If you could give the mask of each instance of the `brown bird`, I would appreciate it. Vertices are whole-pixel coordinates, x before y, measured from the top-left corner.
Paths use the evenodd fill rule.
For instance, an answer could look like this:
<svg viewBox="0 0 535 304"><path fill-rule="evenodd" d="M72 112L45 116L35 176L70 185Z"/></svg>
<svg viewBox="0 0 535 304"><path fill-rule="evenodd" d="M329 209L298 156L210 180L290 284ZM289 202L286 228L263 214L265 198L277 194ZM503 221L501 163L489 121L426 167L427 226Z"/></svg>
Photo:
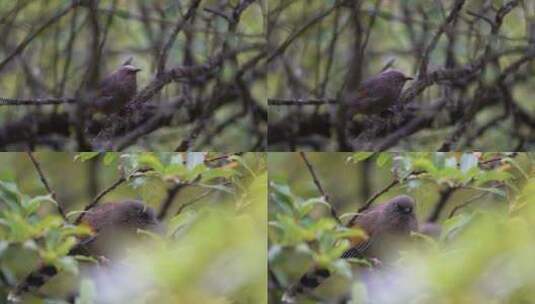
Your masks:
<svg viewBox="0 0 535 304"><path fill-rule="evenodd" d="M410 196L402 195L393 198L385 203L366 210L348 224L349 227L358 228L362 229L367 234L367 238L354 238L350 240L351 244L349 249L340 257L344 258L378 258L380 260L393 253L394 249L409 237L411 231L418 231L418 223L414 213L414 201ZM319 267L314 267L313 269L304 274L296 284L292 285L282 297L283 303L295 303L295 297L304 292L312 290L319 286L322 282L330 276L330 270Z"/></svg>
<svg viewBox="0 0 535 304"><path fill-rule="evenodd" d="M397 104L404 85L407 80L411 80L414 78L406 76L401 72L397 70L387 70L377 75L369 78L363 81L358 88L355 94L351 93L344 99L348 106L351 113L374 114L379 114L394 105Z"/></svg>
<svg viewBox="0 0 535 304"><path fill-rule="evenodd" d="M101 257L105 254L112 254L115 252L114 247L120 247L117 242L125 238L130 239L135 238L137 234L137 229L157 231L160 227L157 218L153 209L139 201L131 200L127 200L115 203L109 203L98 206L86 212L81 219L81 223L89 226L93 232L92 236L80 240L71 250L69 255L84 255L97 257ZM37 270L29 274L15 289L10 295L12 301L17 302L17 298L24 293L37 290L42 286L52 277L58 273L58 269L53 265L43 265Z"/></svg>
<svg viewBox="0 0 535 304"><path fill-rule="evenodd" d="M93 111L109 114L120 111L137 93L137 73L142 70L130 64L131 60L129 60L116 71L106 77L101 82L97 94L94 101L90 103Z"/></svg>

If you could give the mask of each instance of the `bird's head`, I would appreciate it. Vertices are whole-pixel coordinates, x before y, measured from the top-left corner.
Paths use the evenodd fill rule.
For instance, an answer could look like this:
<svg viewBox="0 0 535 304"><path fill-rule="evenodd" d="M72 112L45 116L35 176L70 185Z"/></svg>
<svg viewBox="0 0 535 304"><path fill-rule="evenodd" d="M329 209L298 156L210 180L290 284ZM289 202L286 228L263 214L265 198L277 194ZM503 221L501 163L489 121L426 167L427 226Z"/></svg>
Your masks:
<svg viewBox="0 0 535 304"><path fill-rule="evenodd" d="M413 80L413 78L405 75L404 73L398 70L396 70L390 69L392 70L387 70L380 74L384 77L391 80L392 81L403 84L408 80Z"/></svg>
<svg viewBox="0 0 535 304"><path fill-rule="evenodd" d="M159 221L155 213L154 209L137 200L126 200L115 203L110 203L101 205L90 210L84 216L82 220L86 222L96 231L107 230L111 232L118 230L124 230L134 232L138 229L157 231L159 230Z"/></svg>
<svg viewBox="0 0 535 304"><path fill-rule="evenodd" d="M119 68L118 72L125 75L136 75L141 69L136 67L132 65L124 65Z"/></svg>
<svg viewBox="0 0 535 304"><path fill-rule="evenodd" d="M123 221L130 226L137 228L148 230L157 230L159 223L157 217L153 208L147 206L139 201L131 200L133 201L124 201L120 203L121 213L121 221Z"/></svg>
<svg viewBox="0 0 535 304"><path fill-rule="evenodd" d="M394 231L400 230L398 232L417 231L417 223L415 214L414 210L415 208L415 204L414 199L409 196L405 195L401 195L395 197L388 201L385 205L384 213L386 222L390 224Z"/></svg>
<svg viewBox="0 0 535 304"><path fill-rule="evenodd" d="M405 195L401 195L396 197L392 200L392 207L394 211L400 214L404 215L408 215L413 214L414 210L414 200L410 197Z"/></svg>

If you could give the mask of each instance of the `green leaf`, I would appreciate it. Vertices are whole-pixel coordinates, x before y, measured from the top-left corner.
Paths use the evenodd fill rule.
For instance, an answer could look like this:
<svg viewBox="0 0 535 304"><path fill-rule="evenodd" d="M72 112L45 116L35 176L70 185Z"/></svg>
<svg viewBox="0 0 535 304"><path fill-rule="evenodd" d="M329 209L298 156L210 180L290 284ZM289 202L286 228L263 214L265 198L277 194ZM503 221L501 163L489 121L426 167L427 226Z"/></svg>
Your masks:
<svg viewBox="0 0 535 304"><path fill-rule="evenodd" d="M297 209L299 213L300 217L307 215L317 205L323 205L329 209L332 207L327 203L323 197L318 197L320 198L315 198L309 199L303 202L298 205Z"/></svg>
<svg viewBox="0 0 535 304"><path fill-rule="evenodd" d="M332 268L334 269L336 273L340 274L345 277L349 279L353 277L352 276L351 265L344 259L338 259L332 264Z"/></svg>
<svg viewBox="0 0 535 304"><path fill-rule="evenodd" d="M107 166L111 164L116 161L119 157L119 153L115 152L106 152L103 160L103 164Z"/></svg>
<svg viewBox="0 0 535 304"><path fill-rule="evenodd" d="M184 179L188 181L191 181L198 177L198 176L207 172L210 170L204 163L200 164L199 164L192 168L183 176Z"/></svg>
<svg viewBox="0 0 535 304"><path fill-rule="evenodd" d="M436 175L438 171L438 170L434 165L431 160L423 158L420 158L413 160L412 165L413 170L417 171L420 170L430 173L432 175Z"/></svg>
<svg viewBox="0 0 535 304"><path fill-rule="evenodd" d="M520 171L526 180L529 180L529 176L526 172L514 159L510 158L505 158L502 160L504 163L508 163L512 165Z"/></svg>
<svg viewBox="0 0 535 304"><path fill-rule="evenodd" d="M373 156L375 152L359 152L355 153L351 156L350 156L348 160L350 160L356 163L363 161Z"/></svg>
<svg viewBox="0 0 535 304"><path fill-rule="evenodd" d="M21 209L20 203L22 198L22 196L17 187L14 183L0 181L0 201L4 202L11 210L20 213Z"/></svg>
<svg viewBox="0 0 535 304"><path fill-rule="evenodd" d="M82 152L78 154L77 154L74 159L79 161L84 162L97 156L101 153L99 152Z"/></svg>
<svg viewBox="0 0 535 304"><path fill-rule="evenodd" d="M74 275L77 275L79 270L78 269L78 263L76 259L72 256L62 256L55 264L58 268Z"/></svg>
<svg viewBox="0 0 535 304"><path fill-rule="evenodd" d="M78 226L71 225L63 226L61 229L60 236L61 238L65 238L69 236L88 236L92 234L92 229L88 226L84 224L80 225L76 225Z"/></svg>
<svg viewBox="0 0 535 304"><path fill-rule="evenodd" d="M497 181L502 182L510 180L514 178L514 176L508 172L492 170L493 171L482 171L477 177L476 175L475 182L476 186L480 186L488 182L493 181Z"/></svg>
<svg viewBox="0 0 535 304"><path fill-rule="evenodd" d="M359 237L366 238L367 236L367 234L361 229L348 228L344 228L339 231L335 232L335 236L340 239L340 238L344 238Z"/></svg>
<svg viewBox="0 0 535 304"><path fill-rule="evenodd" d="M209 181L216 178L229 178L233 176L238 172L230 168L212 168L214 169L209 169L205 172L202 175L202 181L205 182Z"/></svg>
<svg viewBox="0 0 535 304"><path fill-rule="evenodd" d="M171 164L167 166L166 167L164 173L165 176L176 176L181 177L185 176L188 172L188 169L181 163L174 163L176 164Z"/></svg>
<svg viewBox="0 0 535 304"><path fill-rule="evenodd" d="M392 153L380 153L377 159L377 165L381 168L391 164L392 162Z"/></svg>
<svg viewBox="0 0 535 304"><path fill-rule="evenodd" d="M77 261L86 262L97 264L99 263L98 259L97 259L94 257L82 255L75 255L73 256Z"/></svg>
<svg viewBox="0 0 535 304"><path fill-rule="evenodd" d="M48 202L54 204L52 205L57 205L57 202L53 199L51 194L47 194L49 195L37 196L32 198L26 202L23 202L23 208L24 206L26 212L26 216L34 214L41 204L44 203Z"/></svg>
<svg viewBox="0 0 535 304"><path fill-rule="evenodd" d="M158 172L163 174L165 171L165 167L161 162L161 161L155 154L151 153L142 153L138 158L139 165L142 167L146 167L151 168Z"/></svg>
<svg viewBox="0 0 535 304"><path fill-rule="evenodd" d="M76 245L77 241L76 237L70 236L65 239L58 245L54 248L54 253L55 251L56 255L61 256L67 255L73 246Z"/></svg>
<svg viewBox="0 0 535 304"><path fill-rule="evenodd" d="M269 194L270 194L270 198L274 201L275 205L283 212L287 214L294 214L296 205L295 198L288 185L274 183L276 182L271 182L270 185L271 190Z"/></svg>
<svg viewBox="0 0 535 304"><path fill-rule="evenodd" d="M36 234L42 233L46 230L59 227L63 224L63 220L61 217L54 215L51 215L47 216L37 223L32 225L32 227L35 231Z"/></svg>
<svg viewBox="0 0 535 304"><path fill-rule="evenodd" d="M256 177L256 175L253 170L249 167L243 158L244 157L242 157L238 155L231 155L233 156L229 157L229 160L234 160L236 161L242 166L249 172L251 176Z"/></svg>

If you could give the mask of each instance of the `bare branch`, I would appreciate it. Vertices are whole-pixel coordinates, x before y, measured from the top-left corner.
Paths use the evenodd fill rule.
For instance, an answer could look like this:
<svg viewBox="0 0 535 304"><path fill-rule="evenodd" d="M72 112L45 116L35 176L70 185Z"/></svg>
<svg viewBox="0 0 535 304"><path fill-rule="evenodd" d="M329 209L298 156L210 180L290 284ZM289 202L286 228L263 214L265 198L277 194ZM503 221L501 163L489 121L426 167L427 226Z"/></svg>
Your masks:
<svg viewBox="0 0 535 304"><path fill-rule="evenodd" d="M43 172L39 163L35 158L32 152L28 150L27 154L32 162L39 176L42 183L52 198L56 203L56 205L58 212L62 217L63 219L67 221L67 218L65 213L61 204L57 199L56 193L51 188Z"/></svg>
<svg viewBox="0 0 535 304"><path fill-rule="evenodd" d="M314 169L311 164L307 158L305 153L304 152L300 152L299 154L305 163L312 178L315 185L327 204L329 203L331 216L340 224L342 223L337 214L336 210L330 201L329 195L325 192L316 174Z"/></svg>

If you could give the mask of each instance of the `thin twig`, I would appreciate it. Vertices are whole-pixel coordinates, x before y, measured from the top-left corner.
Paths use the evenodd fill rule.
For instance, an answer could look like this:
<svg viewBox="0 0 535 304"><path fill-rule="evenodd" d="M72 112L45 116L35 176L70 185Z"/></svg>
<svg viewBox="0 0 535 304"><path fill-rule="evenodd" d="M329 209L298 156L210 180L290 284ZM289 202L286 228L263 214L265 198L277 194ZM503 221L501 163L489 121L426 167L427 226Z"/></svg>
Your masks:
<svg viewBox="0 0 535 304"><path fill-rule="evenodd" d="M84 209L76 219L74 223L77 224L80 222L84 214L89 210L93 208L99 203L100 199L123 183L127 180L125 177L121 177L115 181L112 185L102 191L95 197L91 203L84 208Z"/></svg>
<svg viewBox="0 0 535 304"><path fill-rule="evenodd" d="M358 209L357 214L354 215L350 220L347 225L348 226L352 226L361 213L369 208L378 197L387 192L393 187L401 182L397 178L393 180L387 185L382 189L374 193L366 202L363 206ZM423 171L416 171L410 173L409 176L414 176L423 173Z"/></svg>
<svg viewBox="0 0 535 304"><path fill-rule="evenodd" d="M244 154L246 152L235 152L237 153L226 154L219 156L206 159L203 161L206 163L214 162L220 160L225 160L231 157L236 156L240 156Z"/></svg>
<svg viewBox="0 0 535 304"><path fill-rule="evenodd" d="M161 220L165 217L168 211L172 205L177 194L182 191L185 187L190 186L196 186L197 184L201 179L202 175L200 173L195 179L191 181L183 182L176 184L175 186L168 190L168 194L165 200L162 204L157 216L158 219Z"/></svg>
<svg viewBox="0 0 535 304"><path fill-rule="evenodd" d="M371 196L362 207L359 208L357 212L348 222L346 226L351 227L355 222L362 212L368 209L378 197L390 190L393 187L398 184L399 184L399 180L398 179L394 179L393 181L381 190L378 191Z"/></svg>
<svg viewBox="0 0 535 304"><path fill-rule="evenodd" d="M320 105L333 104L337 104L337 100L335 99L330 98L326 99L277 99L269 98L268 101L268 105L272 106L293 105L297 106L306 105L313 105L315 106Z"/></svg>
<svg viewBox="0 0 535 304"><path fill-rule="evenodd" d="M451 211L448 217L448 218L452 218L458 210L459 210L465 207L481 198L485 195L489 193L486 192L479 193L481 194L476 195L465 202L461 204L454 207Z"/></svg>
<svg viewBox="0 0 535 304"><path fill-rule="evenodd" d="M93 208L99 203L100 199L110 192L117 188L120 185L125 182L128 178L124 176L123 176L118 179L111 185L107 188L102 191L95 197L91 203L84 208L84 209L76 219L74 223L77 224L80 222L84 214L89 210ZM138 173L145 173L152 170L153 169L148 169L145 168L137 170L135 172L130 175L131 176Z"/></svg>
<svg viewBox="0 0 535 304"><path fill-rule="evenodd" d="M388 191L393 187L398 184L399 184L399 180L397 179L393 179L392 182L382 189L373 194L366 202L363 206L358 209L358 213L360 213L364 211L369 208L374 201L380 196Z"/></svg>
<svg viewBox="0 0 535 304"><path fill-rule="evenodd" d="M18 106L22 106L29 105L33 106L52 105L56 105L68 103L74 103L76 100L73 98L66 97L56 98L51 97L49 98L36 98L26 99L8 98L0 97L0 106L7 106L11 105Z"/></svg>
<svg viewBox="0 0 535 304"><path fill-rule="evenodd" d="M205 192L193 199L187 202L182 204L179 208L175 214L175 216L180 214L185 208L199 201L209 195L213 193L216 189L212 189L205 191ZM229 184L231 183L227 183L225 184Z"/></svg>
<svg viewBox="0 0 535 304"><path fill-rule="evenodd" d="M191 147L192 143L197 139L201 132L206 126L207 122L205 118L201 118L188 135L185 139L183 139L175 149L174 152L184 152L188 151Z"/></svg>
<svg viewBox="0 0 535 304"><path fill-rule="evenodd" d="M157 71L157 75L161 75L165 70L165 66L169 52L173 45L175 41L178 34L192 17L195 13L199 5L201 0L193 0L185 16L177 22L174 29L161 51L160 56L158 60Z"/></svg>
<svg viewBox="0 0 535 304"><path fill-rule="evenodd" d="M419 78L422 78L426 76L428 64L431 53L435 48L441 36L446 30L449 25L456 19L464 4L466 0L456 0L454 4L452 9L447 17L436 32L431 41L424 51L423 54L419 70Z"/></svg>
<svg viewBox="0 0 535 304"><path fill-rule="evenodd" d="M27 35L21 43L4 59L0 63L0 71L6 66L8 62L21 53L22 53L25 48L41 33L49 27L60 20L61 18L79 5L81 1L79 0L74 0L66 7L62 10L58 12L49 19L35 31Z"/></svg>
<svg viewBox="0 0 535 304"><path fill-rule="evenodd" d="M54 201L56 202L57 210L64 220L68 220L63 209L61 205L57 200L56 193L51 188L42 170L40 165L36 159L35 158L32 152L28 150L27 153L35 168L38 173L39 176L42 183Z"/></svg>
<svg viewBox="0 0 535 304"><path fill-rule="evenodd" d="M289 35L289 37L273 51L270 55L267 60L268 63L272 62L275 58L283 54L285 51L293 42L295 40L304 33L311 27L317 23L318 23L324 18L329 15L336 9L343 4L343 1L338 1L337 3L328 9L324 12L321 12L312 18L308 21L302 26Z"/></svg>
<svg viewBox="0 0 535 304"><path fill-rule="evenodd" d="M307 158L305 153L304 152L300 152L301 157L305 163L312 177L314 183L318 189L325 201L330 207L330 212L332 217L340 224L342 223L338 216L336 211L333 205L331 204L329 196L324 190L317 176L313 167Z"/></svg>

